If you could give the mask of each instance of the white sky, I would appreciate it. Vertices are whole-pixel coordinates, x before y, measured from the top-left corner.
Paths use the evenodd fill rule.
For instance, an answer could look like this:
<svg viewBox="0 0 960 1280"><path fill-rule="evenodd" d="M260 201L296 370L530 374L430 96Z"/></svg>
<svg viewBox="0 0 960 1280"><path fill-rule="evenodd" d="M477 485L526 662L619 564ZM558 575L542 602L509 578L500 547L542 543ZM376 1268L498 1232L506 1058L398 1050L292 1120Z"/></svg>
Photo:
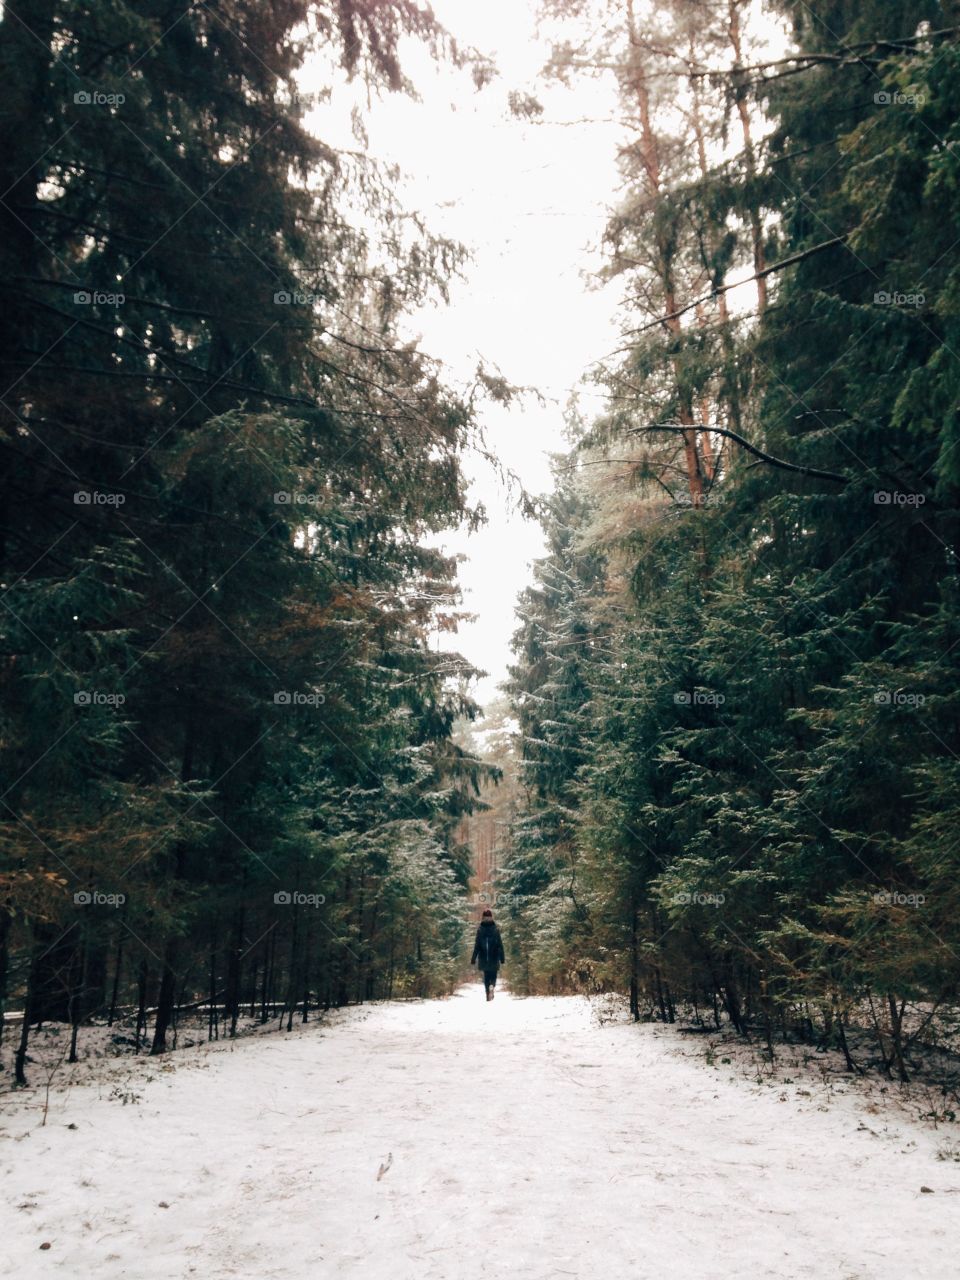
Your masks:
<svg viewBox="0 0 960 1280"><path fill-rule="evenodd" d="M373 154L396 161L407 174L402 203L422 211L432 229L467 244L473 255L466 282L454 282L452 306L419 314L411 321L427 352L446 361L453 379L470 380L480 355L512 382L537 388L552 401L541 407L533 396L509 408L491 407L483 416L489 446L531 491L546 492L552 487L546 454L563 449L562 406L588 363L617 346L612 291L595 292L583 275L599 264L596 248L616 182L614 125L601 123L564 126L557 121L612 116L613 105L602 89L580 80L576 92L533 84L549 50L534 33L534 0L433 0L436 16L461 42L493 55L501 76L478 93L469 74L437 66L413 44L404 53L404 65L419 91L421 102L391 98L364 111ZM530 562L543 552L541 529L512 510L506 495L485 463L468 459L473 499L484 501L490 523L477 535L455 534L443 542L447 549L470 557L461 567L465 609L479 617L442 641L490 673L474 694L482 704L492 699L509 663L516 594L530 581ZM543 125L510 117L507 93L531 88L546 107Z"/></svg>
<svg viewBox="0 0 960 1280"><path fill-rule="evenodd" d="M419 336L424 351L446 363L446 378L455 388L468 386L480 359L515 384L538 388L546 404L531 396L509 407L486 407L482 422L488 446L532 494L553 489L547 455L565 450L563 407L591 363L620 346L616 322L618 287L601 290L593 281L602 261L598 246L608 211L618 198L617 146L622 138L614 81L576 76L573 89L537 81L550 49L535 31L536 0L431 0L437 17L462 45L491 56L500 75L479 92L469 72L436 63L415 40L403 41L400 60L420 99L388 94L369 101L361 82L339 86L307 123L335 146L356 147L349 125L350 106L359 106L375 158L398 165L403 175L399 193L403 207L420 212L431 230L463 243L472 254L465 280L452 282L450 307L427 308L409 319L407 336ZM454 532L442 542L447 551L467 556L460 569L464 609L478 616L455 635L439 636L440 647L459 651L489 674L474 690L481 705L494 699L509 662L517 593L531 581L530 563L544 551L540 525L523 519L487 464L478 458L466 459L472 500L485 506L489 523L478 533ZM784 48L787 30L763 14L761 0L756 0L744 30L759 34L767 52ZM546 109L539 122L513 118L508 109L509 91L531 91ZM582 412L588 417L604 403L595 388L580 388ZM752 305L752 285L728 293L731 311ZM303 76L304 90L331 84L331 67ZM745 263L739 273L746 280L752 269Z"/></svg>

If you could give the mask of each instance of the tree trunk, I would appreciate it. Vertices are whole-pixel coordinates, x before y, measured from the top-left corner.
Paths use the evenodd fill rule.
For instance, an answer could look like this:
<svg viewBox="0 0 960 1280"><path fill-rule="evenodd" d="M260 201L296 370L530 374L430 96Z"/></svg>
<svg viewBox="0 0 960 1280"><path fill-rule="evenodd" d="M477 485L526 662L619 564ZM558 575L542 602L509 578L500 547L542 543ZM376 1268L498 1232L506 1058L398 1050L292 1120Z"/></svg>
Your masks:
<svg viewBox="0 0 960 1280"><path fill-rule="evenodd" d="M209 958L208 1035L208 1042L219 1037L219 1025L217 1015L217 1001L216 960L216 942L215 937L211 945Z"/></svg>
<svg viewBox="0 0 960 1280"><path fill-rule="evenodd" d="M286 1031L292 1031L292 1023L297 994L299 961L299 923L300 907L295 903L292 908L293 912L293 921L289 957L289 967L284 1005L280 1019L281 1028L286 1017Z"/></svg>
<svg viewBox="0 0 960 1280"><path fill-rule="evenodd" d="M627 0L627 27L633 62L632 86L637 98L640 122L640 152L652 197L658 201L662 193L661 170L658 146L652 123L649 86L641 63L642 53L633 0ZM704 495L704 472L697 445L697 433L694 423L693 409L687 392L680 390L679 351L674 354L674 370L678 392L678 422L684 429L682 433L685 466L691 506L702 508ZM678 346L682 338L682 328L674 279L673 254L662 236L655 246L658 258L658 272L664 292L664 323Z"/></svg>
<svg viewBox="0 0 960 1280"><path fill-rule="evenodd" d="M158 1000L153 1042L151 1048L151 1056L158 1056L166 1051L166 1034L172 1019L175 996L176 966L179 961L179 948L177 935L171 924L164 951L164 964ZM180 776L181 782L186 782L193 777L194 731L193 715L191 710L185 727ZM174 888L183 875L186 859L186 850L182 841L176 841L172 872Z"/></svg>
<svg viewBox="0 0 960 1280"><path fill-rule="evenodd" d="M273 978L275 966L276 946L276 940L277 930L273 928L268 936L267 953L265 957L263 978L260 1021L263 1025L269 1020L268 1007L273 995Z"/></svg>
<svg viewBox="0 0 960 1280"><path fill-rule="evenodd" d="M749 216L758 302L758 313L762 316L767 306L767 284L762 222L758 210L752 205ZM741 125L744 146L743 151L745 168L749 178L755 180L757 173L756 162L752 138L747 86L743 84L736 87L736 103ZM728 30L736 68L740 69L743 65L740 19L741 0L729 0L728 13L729 21Z"/></svg>
<svg viewBox="0 0 960 1280"><path fill-rule="evenodd" d="M73 1064L77 1062L77 1046L79 1027L83 1014L83 998L86 980L87 962L87 938L83 937L74 958L73 980L71 986L69 1005L70 1013L71 1035L68 1063Z"/></svg>
<svg viewBox="0 0 960 1280"><path fill-rule="evenodd" d="M654 990L661 1021L665 1023L668 1021L666 1004L665 1002L660 968L658 966L654 968Z"/></svg>
<svg viewBox="0 0 960 1280"><path fill-rule="evenodd" d="M894 992L887 992L887 999L890 1016L892 1050L893 1060L896 1065L899 1078L902 1083L909 1083L909 1078L905 1066L903 1056L902 1023L905 1002L898 1005Z"/></svg>
<svg viewBox="0 0 960 1280"><path fill-rule="evenodd" d="M310 971L312 932L309 916L305 933L304 952L302 967L302 1012L301 1021L305 1024L309 1021Z"/></svg>
<svg viewBox="0 0 960 1280"><path fill-rule="evenodd" d="M120 980L122 970L123 948L123 934L119 933L115 957L115 964L108 1018L108 1027L112 1027L115 1022Z"/></svg>
<svg viewBox="0 0 960 1280"><path fill-rule="evenodd" d="M630 989L630 1012L635 1022L640 1021L639 996L639 954L638 931L638 916L636 900L634 897L631 904L631 966Z"/></svg>
<svg viewBox="0 0 960 1280"><path fill-rule="evenodd" d="M675 1023L676 1019L676 1011L670 988L669 982L664 982L664 993L667 1015L667 1021L671 1024Z"/></svg>
<svg viewBox="0 0 960 1280"><path fill-rule="evenodd" d="M835 1020L838 1042L844 1055L846 1066L848 1071L855 1071L862 1074L861 1068L853 1060L849 1050L847 1039L845 1034L844 1021L842 1011L839 1011Z"/></svg>
<svg viewBox="0 0 960 1280"><path fill-rule="evenodd" d="M146 1016L147 996L149 974L145 958L140 963L138 974L138 1007L135 1038L135 1049L138 1054L141 1046L141 1037L145 1038L147 1022Z"/></svg>
<svg viewBox="0 0 960 1280"><path fill-rule="evenodd" d="M23 1086L27 1084L25 1073L30 1023L33 1011L35 982L35 962L32 956L24 1000L23 1019L19 1043L15 1060L15 1080L18 1085Z"/></svg>
<svg viewBox="0 0 960 1280"><path fill-rule="evenodd" d="M233 936L229 950L225 997L224 1002L224 1017L230 1019L229 1037L235 1038L237 1030L241 1001L243 942L245 923L245 910L242 902L235 914ZM247 885L247 878L245 870L240 892L245 896Z"/></svg>
<svg viewBox="0 0 960 1280"><path fill-rule="evenodd" d="M4 910L0 912L0 1048L2 1048L4 1033L9 967L9 935L11 920L10 913Z"/></svg>
<svg viewBox="0 0 960 1280"><path fill-rule="evenodd" d="M176 965L179 959L179 952L176 936L171 936L167 942L164 953L162 977L158 997L154 1033L150 1055L155 1057L167 1051L166 1035L172 1021L176 990Z"/></svg>

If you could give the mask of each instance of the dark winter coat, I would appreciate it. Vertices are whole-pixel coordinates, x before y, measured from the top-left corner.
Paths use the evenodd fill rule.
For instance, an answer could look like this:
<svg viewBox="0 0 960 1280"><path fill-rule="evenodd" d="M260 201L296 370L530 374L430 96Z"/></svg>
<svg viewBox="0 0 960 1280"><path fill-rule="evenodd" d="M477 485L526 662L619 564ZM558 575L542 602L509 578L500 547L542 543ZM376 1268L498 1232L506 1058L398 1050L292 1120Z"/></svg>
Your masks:
<svg viewBox="0 0 960 1280"><path fill-rule="evenodd" d="M471 964L477 963L479 968L485 972L495 972L505 961L505 957L501 935L498 927L493 920L483 920L478 928L472 957Z"/></svg>

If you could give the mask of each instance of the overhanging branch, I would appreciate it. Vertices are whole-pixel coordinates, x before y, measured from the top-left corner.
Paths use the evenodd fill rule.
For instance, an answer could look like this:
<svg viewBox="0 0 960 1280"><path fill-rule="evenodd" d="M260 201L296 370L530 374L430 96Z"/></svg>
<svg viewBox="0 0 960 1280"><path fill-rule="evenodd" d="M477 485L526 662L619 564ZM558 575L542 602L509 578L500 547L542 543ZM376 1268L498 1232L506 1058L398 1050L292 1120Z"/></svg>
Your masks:
<svg viewBox="0 0 960 1280"><path fill-rule="evenodd" d="M696 424L692 426L672 423L659 423L631 430L628 434L637 436L662 431L682 434L691 430L707 431L733 441L759 460L776 468L816 478L828 480L844 485L848 484L848 477L832 472L791 462L775 457L753 444L737 433L726 428Z"/></svg>
<svg viewBox="0 0 960 1280"><path fill-rule="evenodd" d="M819 243L789 256L742 280L722 285L699 297L670 313L660 316L636 329L626 330L626 334L637 335L674 319L730 290L752 282L792 265L828 248L845 243L848 235L844 234ZM611 354L616 354L629 348L622 348Z"/></svg>

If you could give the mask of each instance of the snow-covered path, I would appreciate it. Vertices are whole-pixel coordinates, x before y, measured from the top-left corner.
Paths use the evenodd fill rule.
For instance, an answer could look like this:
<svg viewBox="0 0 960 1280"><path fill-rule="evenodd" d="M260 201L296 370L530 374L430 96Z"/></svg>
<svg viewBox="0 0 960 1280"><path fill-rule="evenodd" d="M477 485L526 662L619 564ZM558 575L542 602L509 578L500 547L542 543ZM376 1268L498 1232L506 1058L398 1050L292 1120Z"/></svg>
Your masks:
<svg viewBox="0 0 960 1280"><path fill-rule="evenodd" d="M339 1276L370 1280L457 1280L474 1272L530 1280L571 1277L629 1280L837 1277L843 1280L935 1280L960 1275L960 1164L936 1159L945 1134L866 1110L862 1098L806 1083L770 1089L677 1053L677 1037L626 1024L599 1026L580 998L515 1000L502 990L489 1006L476 985L445 1001L383 1005L339 1014L318 1028L175 1055L165 1065L111 1067L100 1082L53 1093L47 1127L21 1099L7 1099L0 1156L0 1251L13 1276L111 1280L223 1280L303 1280ZM115 1090L141 1095L125 1106Z"/></svg>

